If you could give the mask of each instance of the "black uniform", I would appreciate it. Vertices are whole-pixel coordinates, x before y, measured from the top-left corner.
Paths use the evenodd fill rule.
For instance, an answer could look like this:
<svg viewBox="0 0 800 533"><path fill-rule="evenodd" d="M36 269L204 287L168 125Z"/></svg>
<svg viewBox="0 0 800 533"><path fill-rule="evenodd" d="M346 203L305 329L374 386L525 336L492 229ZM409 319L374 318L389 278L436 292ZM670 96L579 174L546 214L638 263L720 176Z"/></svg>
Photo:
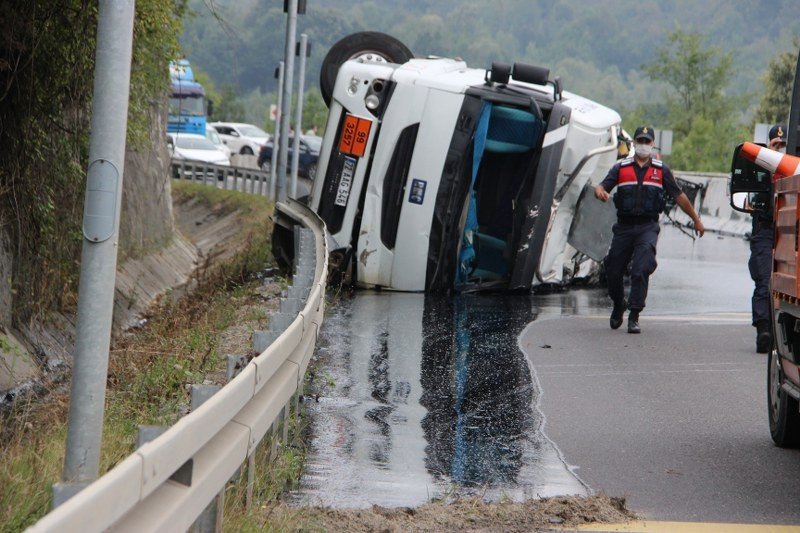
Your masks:
<svg viewBox="0 0 800 533"><path fill-rule="evenodd" d="M651 160L641 168L632 156L615 164L600 184L608 193L620 184L620 171L626 176L614 196L614 202L617 209L617 223L612 227L613 235L612 243L605 262L609 296L617 307L624 301L623 278L629 262L631 283L628 308L637 315L644 308L650 276L656 269L656 246L660 230L658 219L664 207L665 193L675 198L682 193L670 169L659 160ZM658 183L654 183L652 175L657 175ZM652 182L652 186L647 186L646 182Z"/></svg>
<svg viewBox="0 0 800 533"><path fill-rule="evenodd" d="M748 264L751 277L755 283L755 287L752 298L752 325L757 327L759 322L770 322L770 280L772 268L772 254L774 235L774 225L771 213L760 213L753 216L750 244L751 255Z"/></svg>

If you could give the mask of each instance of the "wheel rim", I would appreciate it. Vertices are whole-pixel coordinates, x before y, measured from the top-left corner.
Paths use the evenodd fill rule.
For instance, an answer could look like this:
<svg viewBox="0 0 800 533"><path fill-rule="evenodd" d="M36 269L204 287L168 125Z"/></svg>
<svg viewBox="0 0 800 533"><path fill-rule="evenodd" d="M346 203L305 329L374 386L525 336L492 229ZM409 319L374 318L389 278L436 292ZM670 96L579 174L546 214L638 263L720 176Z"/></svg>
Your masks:
<svg viewBox="0 0 800 533"><path fill-rule="evenodd" d="M360 51L349 58L349 60L355 60L361 62L365 62L365 61L381 63L387 63L392 62L390 58L375 50L366 50L364 51Z"/></svg>
<svg viewBox="0 0 800 533"><path fill-rule="evenodd" d="M777 420L777 416L780 409L780 363L775 350L773 349L769 355L769 404L773 420Z"/></svg>

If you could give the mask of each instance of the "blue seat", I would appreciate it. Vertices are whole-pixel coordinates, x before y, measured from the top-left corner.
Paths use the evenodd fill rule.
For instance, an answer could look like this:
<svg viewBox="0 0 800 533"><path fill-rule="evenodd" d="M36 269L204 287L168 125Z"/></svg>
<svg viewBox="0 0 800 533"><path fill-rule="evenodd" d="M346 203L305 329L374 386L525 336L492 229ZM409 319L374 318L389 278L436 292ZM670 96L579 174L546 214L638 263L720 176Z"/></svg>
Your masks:
<svg viewBox="0 0 800 533"><path fill-rule="evenodd" d="M527 111L515 108L497 106L493 106L490 115L487 135L484 150L489 152L502 153L521 153L531 150L538 142L542 127L542 122L533 114Z"/></svg>

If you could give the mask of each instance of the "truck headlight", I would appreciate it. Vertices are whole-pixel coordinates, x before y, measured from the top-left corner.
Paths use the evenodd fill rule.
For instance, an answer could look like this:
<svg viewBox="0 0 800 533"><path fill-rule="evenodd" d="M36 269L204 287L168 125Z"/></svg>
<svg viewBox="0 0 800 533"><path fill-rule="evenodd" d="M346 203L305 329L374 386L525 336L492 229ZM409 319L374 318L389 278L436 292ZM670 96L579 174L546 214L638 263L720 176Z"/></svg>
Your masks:
<svg viewBox="0 0 800 533"><path fill-rule="evenodd" d="M369 110L373 110L377 109L380 105L380 99L374 94L369 94L365 99L365 105Z"/></svg>

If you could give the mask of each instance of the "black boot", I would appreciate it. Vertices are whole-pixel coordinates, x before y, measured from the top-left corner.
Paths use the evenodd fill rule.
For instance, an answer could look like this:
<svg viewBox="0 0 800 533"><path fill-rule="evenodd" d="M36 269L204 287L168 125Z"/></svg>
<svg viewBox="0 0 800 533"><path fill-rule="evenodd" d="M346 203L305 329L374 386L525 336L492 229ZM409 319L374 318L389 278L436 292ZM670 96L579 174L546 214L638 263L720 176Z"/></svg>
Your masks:
<svg viewBox="0 0 800 533"><path fill-rule="evenodd" d="M639 320L639 311L630 311L628 319L628 333L637 334L641 333L641 329L638 322Z"/></svg>
<svg viewBox="0 0 800 533"><path fill-rule="evenodd" d="M610 318L610 325L611 329L618 329L622 325L624 313L627 307L627 302L623 298L623 300L619 302L615 302L612 311Z"/></svg>
<svg viewBox="0 0 800 533"><path fill-rule="evenodd" d="M771 350L773 342L771 324L765 320L761 320L756 323L757 333L756 343L757 353L767 353Z"/></svg>

